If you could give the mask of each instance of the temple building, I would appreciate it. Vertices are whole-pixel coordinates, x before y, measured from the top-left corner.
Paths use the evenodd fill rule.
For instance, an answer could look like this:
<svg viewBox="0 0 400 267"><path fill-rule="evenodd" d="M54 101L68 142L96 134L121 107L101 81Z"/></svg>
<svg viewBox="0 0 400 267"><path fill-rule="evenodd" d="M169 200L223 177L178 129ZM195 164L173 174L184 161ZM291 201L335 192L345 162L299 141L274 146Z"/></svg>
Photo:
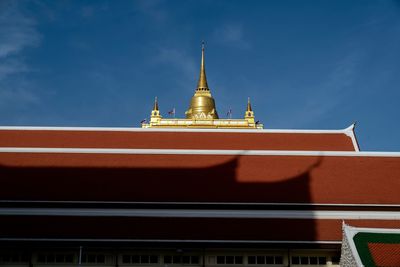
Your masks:
<svg viewBox="0 0 400 267"><path fill-rule="evenodd" d="M203 46L199 82L184 119L165 119L160 115L159 102L155 101L150 121L139 127L52 127L0 126L0 266L29 267L71 266L178 267L242 267L293 266L386 266L397 261L396 257L386 261L373 255L386 255L370 231L394 234L388 229L400 227L400 152L368 152L360 151L353 125L341 129L327 130L263 129L263 125L256 122L250 102L244 107L244 119L220 119L206 79ZM364 239L354 239L358 232L368 233ZM365 249L357 250L357 241ZM391 235L394 240L398 240L398 235Z"/></svg>

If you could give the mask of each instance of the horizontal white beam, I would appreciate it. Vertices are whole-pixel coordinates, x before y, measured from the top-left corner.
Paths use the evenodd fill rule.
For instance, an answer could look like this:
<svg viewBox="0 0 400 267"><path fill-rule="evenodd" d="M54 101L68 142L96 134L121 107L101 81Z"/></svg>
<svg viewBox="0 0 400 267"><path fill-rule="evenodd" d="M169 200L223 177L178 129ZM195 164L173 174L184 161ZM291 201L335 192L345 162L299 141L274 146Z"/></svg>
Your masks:
<svg viewBox="0 0 400 267"><path fill-rule="evenodd" d="M104 209L82 208L0 208L0 216L66 216L89 217L145 217L174 218L236 218L259 219L318 219L351 220L400 220L400 211L333 211L321 210L317 211L309 210L200 210L178 209Z"/></svg>
<svg viewBox="0 0 400 267"><path fill-rule="evenodd" d="M186 201L177 202L167 201L163 202L149 201L145 202L135 201L68 201L38 200L0 200L0 203L4 203L11 204L15 203L34 204L84 204L82 205L91 204L119 204L123 204L154 205L182 205L180 206L189 205L212 205L245 206L249 205L260 206L303 206L309 206L314 208L319 206L328 207L350 207L357 208L375 207L380 208L378 207L400 208L400 204L388 204L366 203L302 203L279 202L275 203L271 202L205 202L184 202Z"/></svg>
<svg viewBox="0 0 400 267"><path fill-rule="evenodd" d="M109 148L49 148L27 147L0 147L0 153L55 153L78 154L115 154L160 155L221 155L244 156L303 156L346 157L400 157L400 152L365 152L343 151L298 151L276 150L213 150L191 149L131 149Z"/></svg>
<svg viewBox="0 0 400 267"><path fill-rule="evenodd" d="M14 130L37 131L106 131L129 132L210 132L247 133L295 133L318 134L346 134L352 126L344 129L325 130L313 129L309 130L305 129L242 129L202 129L180 128L145 128L123 127L50 127L28 126L0 126L0 130Z"/></svg>
<svg viewBox="0 0 400 267"><path fill-rule="evenodd" d="M38 242L52 242L56 241L61 242L120 242L135 242L158 243L162 242L167 243L229 243L248 244L246 243L255 244L271 243L274 244L285 244L289 243L296 244L341 244L341 241L321 240L303 240L305 241L297 240L205 240L183 239L106 239L74 238L0 238L0 241L25 241L29 242L33 241Z"/></svg>

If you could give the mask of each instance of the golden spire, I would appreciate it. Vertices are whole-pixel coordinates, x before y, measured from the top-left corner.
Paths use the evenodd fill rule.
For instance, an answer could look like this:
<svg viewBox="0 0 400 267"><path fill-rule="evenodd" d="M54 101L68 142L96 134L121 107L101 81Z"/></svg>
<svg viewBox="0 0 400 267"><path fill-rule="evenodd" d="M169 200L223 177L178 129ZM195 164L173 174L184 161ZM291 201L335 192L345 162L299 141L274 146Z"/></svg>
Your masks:
<svg viewBox="0 0 400 267"><path fill-rule="evenodd" d="M200 73L197 87L196 91L209 91L209 90L207 82L205 68L204 47L204 40L202 43L202 53L201 62Z"/></svg>
<svg viewBox="0 0 400 267"><path fill-rule="evenodd" d="M205 119L209 120L214 119L218 119L218 115L216 110L215 103L207 83L205 68L204 41L202 43L202 51L200 71L199 79L198 84L193 97L192 97L189 109L185 113L187 119Z"/></svg>
<svg viewBox="0 0 400 267"><path fill-rule="evenodd" d="M151 123L158 122L162 117L159 110L157 97L155 97L155 99L153 109L151 112L151 119L150 121Z"/></svg>
<svg viewBox="0 0 400 267"><path fill-rule="evenodd" d="M250 97L248 97L247 110L247 112L252 111L252 109L250 101Z"/></svg>
<svg viewBox="0 0 400 267"><path fill-rule="evenodd" d="M248 96L247 108L245 114L245 119L249 121L250 123L254 123L254 111L253 113L250 101L250 99Z"/></svg>
<svg viewBox="0 0 400 267"><path fill-rule="evenodd" d="M158 111L159 110L157 96L155 98L153 110L156 111Z"/></svg>

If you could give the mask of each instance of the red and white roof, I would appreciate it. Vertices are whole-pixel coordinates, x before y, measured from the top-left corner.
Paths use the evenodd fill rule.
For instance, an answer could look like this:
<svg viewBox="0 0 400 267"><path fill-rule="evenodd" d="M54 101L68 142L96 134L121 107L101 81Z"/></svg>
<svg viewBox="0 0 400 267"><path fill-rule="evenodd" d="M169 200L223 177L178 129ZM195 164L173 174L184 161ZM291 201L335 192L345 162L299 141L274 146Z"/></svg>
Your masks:
<svg viewBox="0 0 400 267"><path fill-rule="evenodd" d="M372 152L359 152L352 127L336 131L242 130L156 130L151 129L3 127L0 131L0 227L0 239L37 238L97 239L162 240L167 241L180 240L204 242L289 242L341 243L341 220L349 221L352 225L375 227L400 227L400 153ZM67 226L76 223L80 228L70 233Z"/></svg>
<svg viewBox="0 0 400 267"><path fill-rule="evenodd" d="M132 128L101 128L79 127L0 127L0 147L41 147L46 148L50 147L57 148L125 148L148 149L216 149L251 150L303 150L326 151L358 151L358 147L352 126L345 129L339 130L253 130L199 129L154 129Z"/></svg>

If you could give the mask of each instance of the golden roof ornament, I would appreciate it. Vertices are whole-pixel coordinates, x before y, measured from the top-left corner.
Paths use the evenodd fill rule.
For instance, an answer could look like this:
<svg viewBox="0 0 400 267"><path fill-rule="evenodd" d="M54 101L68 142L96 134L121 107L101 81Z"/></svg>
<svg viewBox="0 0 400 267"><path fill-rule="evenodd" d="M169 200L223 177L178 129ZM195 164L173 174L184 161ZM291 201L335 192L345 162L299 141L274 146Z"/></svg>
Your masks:
<svg viewBox="0 0 400 267"><path fill-rule="evenodd" d="M151 111L150 124L157 124L161 121L162 117L159 110L157 97L155 97L154 106L153 105L153 110Z"/></svg>
<svg viewBox="0 0 400 267"><path fill-rule="evenodd" d="M153 111L159 111L158 103L157 96L155 98L153 109Z"/></svg>
<svg viewBox="0 0 400 267"><path fill-rule="evenodd" d="M250 101L250 97L248 97L247 108L248 109L245 111L250 112L252 111L252 109Z"/></svg>
<svg viewBox="0 0 400 267"><path fill-rule="evenodd" d="M207 80L206 78L205 65L204 50L205 52L204 40L202 43L202 53L200 71L199 78L197 87L196 92L209 91Z"/></svg>
<svg viewBox="0 0 400 267"><path fill-rule="evenodd" d="M253 113L250 101L250 97L248 97L247 108L245 114L245 119L252 123L254 123L255 120L254 115L254 111Z"/></svg>
<svg viewBox="0 0 400 267"><path fill-rule="evenodd" d="M185 113L187 119L219 119L216 109L214 100L212 96L207 82L205 69L204 42L202 44L202 52L200 69L200 73L197 87L194 95L191 100L189 108Z"/></svg>
<svg viewBox="0 0 400 267"><path fill-rule="evenodd" d="M215 102L207 82L205 67L205 55L204 42L202 42L202 49L199 80L193 96L190 103L189 109L185 112L186 118L163 118L160 113L158 103L157 96L155 99L154 104L149 123L142 123L142 128L209 128L232 129L263 129L263 125L255 121L254 113L251 106L250 99L248 97L247 106L244 118L238 119L220 119L216 110Z"/></svg>

